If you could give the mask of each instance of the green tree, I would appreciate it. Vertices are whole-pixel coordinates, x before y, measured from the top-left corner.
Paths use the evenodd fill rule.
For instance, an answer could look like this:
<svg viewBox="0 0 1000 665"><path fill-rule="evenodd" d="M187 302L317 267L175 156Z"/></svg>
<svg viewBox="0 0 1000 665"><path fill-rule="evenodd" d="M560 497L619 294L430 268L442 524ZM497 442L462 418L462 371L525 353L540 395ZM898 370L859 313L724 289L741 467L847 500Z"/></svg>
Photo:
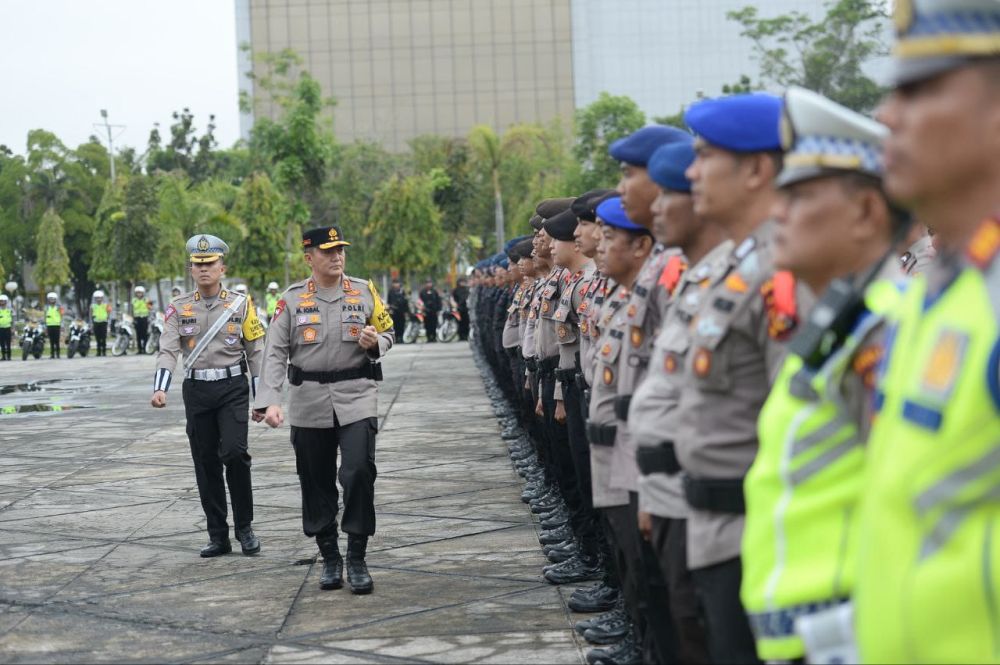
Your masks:
<svg viewBox="0 0 1000 665"><path fill-rule="evenodd" d="M204 132L198 137L193 114L186 106L179 112L173 112L172 117L174 121L170 127L170 141L163 145L158 123L154 124L147 143L147 172L151 174L161 171L167 172L181 170L195 183L203 181L217 174L221 166L216 152L217 142L214 135L215 126L215 115L210 115Z"/></svg>
<svg viewBox="0 0 1000 665"><path fill-rule="evenodd" d="M285 284L289 281L290 264L298 237L305 223L321 224L328 221L330 212L323 196L323 187L335 158L336 146L329 120L322 117L322 112L334 104L333 100L322 98L320 84L305 71L300 71L294 84L290 84L291 73L302 60L287 51L275 56L258 56L268 62L276 63L274 77L260 77L255 83L280 107L281 115L277 121L264 117L258 119L251 132L250 150L269 165L274 182L289 202L290 210L285 227Z"/></svg>
<svg viewBox="0 0 1000 665"><path fill-rule="evenodd" d="M500 171L503 161L503 156L500 139L490 126L484 125L477 125L469 132L468 141L477 159L488 172L491 181L494 201L493 206L495 229L495 240L498 250L503 246L505 239L505 225L503 201L503 195L500 177Z"/></svg>
<svg viewBox="0 0 1000 665"><path fill-rule="evenodd" d="M582 168L578 189L582 191L596 188L613 186L618 180L619 165L608 156L608 148L613 141L628 135L643 127L646 121L645 115L634 101L626 96L614 96L602 91L596 101L585 107L576 111L575 118L576 141L573 150L573 155Z"/></svg>
<svg viewBox="0 0 1000 665"><path fill-rule="evenodd" d="M742 36L750 39L759 65L761 79L766 83L784 88L797 85L813 90L859 112L871 112L886 91L864 74L863 66L872 58L886 53L887 48L882 38L885 33L886 3L875 0L837 0L825 3L826 12L824 17L814 20L804 13L796 11L768 18L762 17L757 7L749 6L727 13L728 18L740 24Z"/></svg>
<svg viewBox="0 0 1000 665"><path fill-rule="evenodd" d="M157 223L159 201L157 183L153 177L144 175L133 175L127 178L119 178L119 183L109 184L98 210L96 228L94 236L94 261L91 267L91 277L98 281L124 280L129 294L135 281L155 278L157 274L155 262L155 249L159 246L160 228Z"/></svg>
<svg viewBox="0 0 1000 665"><path fill-rule="evenodd" d="M34 229L23 221L24 193L28 172L23 157L13 154L10 150L0 145L0 239L0 262L16 275L23 280L22 270L24 261L34 254Z"/></svg>
<svg viewBox="0 0 1000 665"><path fill-rule="evenodd" d="M368 259L370 239L363 234L370 223L370 212L375 194L382 183L399 170L400 160L376 143L360 139L341 148L330 179L326 185L326 195L331 201L330 209L333 214L331 221L335 221L352 244L350 249L351 263L357 268L371 268Z"/></svg>
<svg viewBox="0 0 1000 665"><path fill-rule="evenodd" d="M397 268L403 276L411 276L415 273L429 271L440 266L441 246L444 236L441 226L442 214L434 202L435 192L448 184L447 176L438 168L426 174L417 174L406 177L394 175L384 182L375 194L370 214L370 223L364 234L370 239L370 266L387 270Z"/></svg>
<svg viewBox="0 0 1000 665"><path fill-rule="evenodd" d="M282 269L284 256L282 250L285 209L285 202L267 175L263 173L256 173L246 179L241 187L233 212L242 223L243 237L232 246L229 268L233 273L247 280L253 288L262 290Z"/></svg>
<svg viewBox="0 0 1000 665"><path fill-rule="evenodd" d="M57 289L68 284L70 280L70 272L69 257L64 242L64 222L51 206L42 216L36 239L36 260L34 270L34 277L39 290L39 300L44 302L44 293L50 288Z"/></svg>

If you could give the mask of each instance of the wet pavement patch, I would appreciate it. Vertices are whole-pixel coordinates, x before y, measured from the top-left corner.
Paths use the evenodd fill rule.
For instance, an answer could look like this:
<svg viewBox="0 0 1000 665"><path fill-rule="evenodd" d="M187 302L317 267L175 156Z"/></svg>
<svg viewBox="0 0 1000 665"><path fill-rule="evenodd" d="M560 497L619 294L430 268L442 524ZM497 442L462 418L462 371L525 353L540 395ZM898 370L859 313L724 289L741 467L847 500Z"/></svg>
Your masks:
<svg viewBox="0 0 1000 665"><path fill-rule="evenodd" d="M62 383L64 379L50 379L24 383L14 384L6 384L0 385L0 395L6 395L26 393L47 392L67 394L65 393L79 393L92 392L97 390L96 386L60 386L52 384Z"/></svg>
<svg viewBox="0 0 1000 665"><path fill-rule="evenodd" d="M94 408L89 406L35 403L37 404L25 404L0 406L0 416L9 415L14 415L22 413L47 412L60 412L79 409Z"/></svg>

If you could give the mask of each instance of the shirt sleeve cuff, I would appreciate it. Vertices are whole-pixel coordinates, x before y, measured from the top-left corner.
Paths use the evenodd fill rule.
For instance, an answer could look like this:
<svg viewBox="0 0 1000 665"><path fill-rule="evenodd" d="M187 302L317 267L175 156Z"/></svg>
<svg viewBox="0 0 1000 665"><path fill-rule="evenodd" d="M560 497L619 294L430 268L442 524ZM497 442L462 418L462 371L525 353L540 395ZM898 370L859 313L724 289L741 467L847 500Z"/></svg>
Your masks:
<svg viewBox="0 0 1000 665"><path fill-rule="evenodd" d="M167 392L171 382L172 375L170 370L164 368L156 369L154 376L153 392L161 391Z"/></svg>

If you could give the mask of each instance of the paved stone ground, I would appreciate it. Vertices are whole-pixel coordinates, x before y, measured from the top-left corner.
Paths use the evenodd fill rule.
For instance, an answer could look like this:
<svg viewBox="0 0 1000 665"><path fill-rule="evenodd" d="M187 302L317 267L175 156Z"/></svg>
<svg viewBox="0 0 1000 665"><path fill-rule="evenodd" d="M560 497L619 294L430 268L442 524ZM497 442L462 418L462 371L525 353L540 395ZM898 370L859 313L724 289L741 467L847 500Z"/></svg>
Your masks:
<svg viewBox="0 0 1000 665"><path fill-rule="evenodd" d="M519 662L580 663L582 655L561 590L546 584L539 574L545 561L536 540L536 525L518 497L520 488L466 344L398 346L387 359L381 397L376 494L379 531L370 544L369 562L376 586L373 596L319 590L315 544L301 533L297 477L286 428L274 431L251 422L257 532L264 546L260 556L199 559L197 549L207 541L184 429L180 390L171 391L169 408L157 411L148 406L152 365L148 356L0 363L0 409L23 411L0 416L0 662L154 661L159 662ZM62 405L62 413L27 411L54 405Z"/></svg>

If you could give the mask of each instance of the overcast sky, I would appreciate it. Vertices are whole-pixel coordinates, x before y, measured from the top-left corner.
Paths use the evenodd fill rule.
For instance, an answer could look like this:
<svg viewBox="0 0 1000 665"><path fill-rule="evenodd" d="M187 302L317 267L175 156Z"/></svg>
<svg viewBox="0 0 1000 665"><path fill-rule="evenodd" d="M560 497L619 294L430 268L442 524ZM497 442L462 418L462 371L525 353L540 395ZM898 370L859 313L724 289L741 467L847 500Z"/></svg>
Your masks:
<svg viewBox="0 0 1000 665"><path fill-rule="evenodd" d="M195 115L196 126L203 129L209 114L216 114L216 136L221 147L228 147L239 138L239 125L234 0L0 0L0 143L23 155L28 131L39 127L52 131L71 148L87 140L101 120L100 109L108 109L110 123L127 126L114 143L143 148L154 122L160 122L164 136L171 121L171 112L188 106Z"/></svg>

